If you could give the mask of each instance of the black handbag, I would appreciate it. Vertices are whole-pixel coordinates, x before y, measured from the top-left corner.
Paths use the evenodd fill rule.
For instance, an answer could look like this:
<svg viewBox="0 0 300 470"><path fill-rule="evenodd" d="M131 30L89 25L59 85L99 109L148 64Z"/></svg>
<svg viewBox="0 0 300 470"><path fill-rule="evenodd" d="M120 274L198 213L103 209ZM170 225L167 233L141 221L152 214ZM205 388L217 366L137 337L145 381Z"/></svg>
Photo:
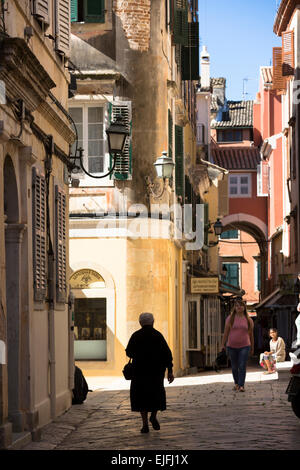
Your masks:
<svg viewBox="0 0 300 470"><path fill-rule="evenodd" d="M123 371L122 371L124 376L126 380L132 380L134 375L134 367L132 362L132 358L130 358L129 362L124 366Z"/></svg>
<svg viewBox="0 0 300 470"><path fill-rule="evenodd" d="M220 352L219 352L215 360L214 365L214 369L217 373L221 367L224 366L226 367L227 365L227 355L225 349L224 349Z"/></svg>

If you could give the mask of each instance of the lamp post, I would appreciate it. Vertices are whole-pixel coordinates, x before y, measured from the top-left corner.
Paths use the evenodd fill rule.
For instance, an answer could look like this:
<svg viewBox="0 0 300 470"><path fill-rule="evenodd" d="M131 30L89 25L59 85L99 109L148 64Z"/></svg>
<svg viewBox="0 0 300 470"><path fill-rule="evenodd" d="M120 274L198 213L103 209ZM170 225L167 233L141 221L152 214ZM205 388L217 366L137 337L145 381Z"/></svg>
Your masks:
<svg viewBox="0 0 300 470"><path fill-rule="evenodd" d="M219 218L218 218L214 225L214 231L216 236L220 236L221 235L223 230L223 226Z"/></svg>
<svg viewBox="0 0 300 470"><path fill-rule="evenodd" d="M151 181L150 177L146 176L146 181L149 192L152 196L157 199L161 198L166 188L166 180L172 178L173 169L175 165L171 157L169 157L166 151L163 151L161 156L158 157L154 164L155 170L156 170L157 178L163 179L163 189L160 195L156 194L153 190L154 185Z"/></svg>
<svg viewBox="0 0 300 470"><path fill-rule="evenodd" d="M126 125L122 120L122 119L119 115L114 122L112 122L106 131L108 144L108 148L109 154L113 156L113 162L112 166L109 171L105 174L100 176L96 176L90 173L84 168L83 161L83 148L78 148L79 156L77 156L77 149L75 155L70 157L74 160L74 167L79 167L76 164L76 160L79 160L80 168L90 177L98 179L104 178L108 176L113 173L116 163L116 159L119 154L122 157L125 148L126 140L130 133ZM73 123L77 134L77 130L74 121ZM78 135L77 138L78 141Z"/></svg>
<svg viewBox="0 0 300 470"><path fill-rule="evenodd" d="M216 236L220 236L222 233L223 229L223 225L220 220L219 217L216 222L213 224L214 230ZM219 240L215 242L210 242L209 245L210 248L217 246L219 244ZM213 223L209 224L212 225L212 224Z"/></svg>

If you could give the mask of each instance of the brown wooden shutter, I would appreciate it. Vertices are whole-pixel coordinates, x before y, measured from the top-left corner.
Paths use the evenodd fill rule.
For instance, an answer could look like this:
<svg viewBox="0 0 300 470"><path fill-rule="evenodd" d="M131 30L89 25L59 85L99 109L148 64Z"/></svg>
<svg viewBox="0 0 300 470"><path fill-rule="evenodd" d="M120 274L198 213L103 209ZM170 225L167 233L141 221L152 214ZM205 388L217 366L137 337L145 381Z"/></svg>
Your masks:
<svg viewBox="0 0 300 470"><path fill-rule="evenodd" d="M45 300L47 284L47 280L46 267L47 263L46 242L46 185L45 176L35 168L33 168L32 173L32 219L33 241L33 273L34 295L34 300L39 301Z"/></svg>
<svg viewBox="0 0 300 470"><path fill-rule="evenodd" d="M67 257L66 234L66 193L56 185L55 188L55 208L56 252L56 298L57 302L65 302L67 295Z"/></svg>
<svg viewBox="0 0 300 470"><path fill-rule="evenodd" d="M56 11L56 29L55 27L56 35L56 39L55 48L58 53L63 54L67 57L69 57L70 51L70 0L58 0L58 5Z"/></svg>
<svg viewBox="0 0 300 470"><path fill-rule="evenodd" d="M294 31L287 31L282 33L282 62L283 64L282 68L282 72L283 76L290 76L294 75Z"/></svg>
<svg viewBox="0 0 300 470"><path fill-rule="evenodd" d="M278 90L283 90L285 89L286 81L285 77L283 77L282 68L282 48L280 47L274 47L273 50L273 89Z"/></svg>
<svg viewBox="0 0 300 470"><path fill-rule="evenodd" d="M36 18L38 20L42 22L47 25L51 24L50 23L49 14L49 0L34 0L33 3L33 14Z"/></svg>

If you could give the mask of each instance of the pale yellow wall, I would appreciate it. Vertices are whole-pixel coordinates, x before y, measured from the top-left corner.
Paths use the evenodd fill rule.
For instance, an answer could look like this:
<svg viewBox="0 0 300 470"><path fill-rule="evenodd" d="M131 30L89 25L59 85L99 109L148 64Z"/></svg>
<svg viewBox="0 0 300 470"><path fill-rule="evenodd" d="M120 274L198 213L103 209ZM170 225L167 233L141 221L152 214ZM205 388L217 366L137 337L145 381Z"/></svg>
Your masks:
<svg viewBox="0 0 300 470"><path fill-rule="evenodd" d="M17 180L20 215L20 222L27 224L22 251L22 298L27 300L21 304L21 316L27 320L23 323L22 339L22 358L24 366L21 372L22 398L27 405L31 402L31 412L39 411L38 425L40 426L50 421L49 376L48 332L48 302L38 304L33 301L32 261L32 227L31 223L32 193L32 163L42 169L44 168L45 150L43 145L30 131L28 124L25 125L21 138L23 146L32 147L32 161L25 164L21 162L20 153L23 148L12 143L0 141L0 187L3 188L3 161L8 152L13 160ZM28 45L56 85L51 91L60 101L63 106L67 108L69 74L62 61L54 51L53 41L44 37L41 29L31 14L29 1L14 0L6 3L5 25L10 36L24 39L24 29L26 25L32 26L34 35L29 41ZM68 359L68 318L67 305L55 305L56 383L56 413L60 414L71 405L71 392L68 385L69 366ZM46 99L53 113L52 118L41 106L33 112L34 121L45 133L53 136L55 144L68 155L70 140L72 136L67 119L49 99ZM64 185L64 164L53 154L53 169L50 182L50 214L52 242L54 242L54 183L58 181L68 194L68 185ZM3 216L3 190L0 194L0 269L0 294L5 309L5 250ZM4 120L5 128L8 134L18 134L20 126L8 105L0 105L0 121ZM47 34L53 34L51 26L47 30ZM29 347L26 341L30 341Z"/></svg>
<svg viewBox="0 0 300 470"><path fill-rule="evenodd" d="M181 318L181 296L180 292L181 282L180 276L181 270L181 252L173 243L168 240L138 239L91 238L87 239L71 238L70 243L70 263L72 270L83 269L87 267L93 268L105 278L105 271L111 275L115 288L115 332L108 332L108 341L107 346L112 360L104 361L77 361L86 375L121 375L123 367L126 361L125 349L132 333L140 328L138 318L141 312L150 312L154 314L155 320L154 327L162 333L167 341L174 356L174 371L179 370L179 354L178 341L180 337L180 325L178 329L178 339L176 336L174 320L175 310L175 261L178 261L178 317Z"/></svg>

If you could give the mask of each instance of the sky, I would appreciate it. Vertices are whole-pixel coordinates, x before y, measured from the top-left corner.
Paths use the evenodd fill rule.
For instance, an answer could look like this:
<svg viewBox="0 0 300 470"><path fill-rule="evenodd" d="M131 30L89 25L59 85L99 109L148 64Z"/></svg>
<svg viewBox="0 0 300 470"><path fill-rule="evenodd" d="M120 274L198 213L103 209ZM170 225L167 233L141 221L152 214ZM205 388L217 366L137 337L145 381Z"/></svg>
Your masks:
<svg viewBox="0 0 300 470"><path fill-rule="evenodd" d="M241 100L243 96L243 86L246 94L245 99L255 99L259 84L259 67L272 65L272 47L281 46L281 39L274 34L273 30L274 20L280 0L199 0L200 46L200 52L205 44L210 54L211 72L211 77L225 77L227 81L226 96L228 100Z"/></svg>

